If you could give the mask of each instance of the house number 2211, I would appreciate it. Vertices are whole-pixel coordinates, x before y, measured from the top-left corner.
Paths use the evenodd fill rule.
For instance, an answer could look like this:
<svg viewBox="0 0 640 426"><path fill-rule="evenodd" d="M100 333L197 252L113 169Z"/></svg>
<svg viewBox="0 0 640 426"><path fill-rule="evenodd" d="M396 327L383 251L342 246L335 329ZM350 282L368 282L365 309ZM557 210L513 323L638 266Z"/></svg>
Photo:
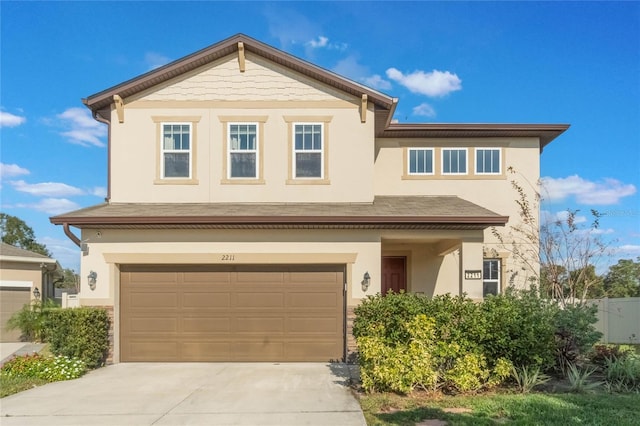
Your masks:
<svg viewBox="0 0 640 426"><path fill-rule="evenodd" d="M221 255L221 260L224 261L234 261L235 259L235 255L233 254L225 254Z"/></svg>

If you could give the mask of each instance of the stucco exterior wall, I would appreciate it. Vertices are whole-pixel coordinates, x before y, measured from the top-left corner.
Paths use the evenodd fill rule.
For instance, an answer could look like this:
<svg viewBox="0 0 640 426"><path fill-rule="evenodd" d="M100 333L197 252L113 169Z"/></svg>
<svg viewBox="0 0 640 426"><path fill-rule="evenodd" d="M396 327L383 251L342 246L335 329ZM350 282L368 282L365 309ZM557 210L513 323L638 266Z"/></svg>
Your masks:
<svg viewBox="0 0 640 426"><path fill-rule="evenodd" d="M536 193L540 167L540 153L538 138L477 138L472 139L376 139L376 156L374 178L374 195L455 195L510 218L507 226L495 228L508 242L510 229L520 223L520 209L516 202L518 195L512 185L512 181L517 182L523 189L533 209L532 213L538 222L539 212L536 206ZM443 176L439 173L419 179L407 179L404 173L406 166L406 147L432 147L437 150L450 147L468 147L467 163L470 173L462 176ZM503 274L510 276L517 272L512 284L523 287L532 273L523 271L517 258L510 257L507 245L500 244L489 228L484 231L483 246L485 257L499 257L503 259ZM499 147L502 151L502 173L498 176L482 176L473 174L474 162L474 151L475 147ZM436 157L435 162L441 161Z"/></svg>
<svg viewBox="0 0 640 426"><path fill-rule="evenodd" d="M237 57L233 55L207 67L195 71L150 92L125 101L124 122L120 123L114 109L111 119L111 201L127 203L180 202L369 202L373 201L374 113L371 105L366 122L361 122L360 108L361 100L351 97L254 56L247 55L246 72L238 71ZM292 163L290 127L292 122L323 122L326 169L322 180L290 179ZM228 122L259 122L259 176L256 180L227 179L226 128ZM193 125L192 179L162 179L160 172L160 122L189 122Z"/></svg>

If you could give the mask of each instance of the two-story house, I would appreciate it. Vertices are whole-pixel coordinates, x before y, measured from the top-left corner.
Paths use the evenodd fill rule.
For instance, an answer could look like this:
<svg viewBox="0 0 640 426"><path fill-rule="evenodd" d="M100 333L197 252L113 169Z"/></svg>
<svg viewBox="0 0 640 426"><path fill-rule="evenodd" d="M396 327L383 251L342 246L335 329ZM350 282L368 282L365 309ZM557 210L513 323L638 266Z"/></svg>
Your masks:
<svg viewBox="0 0 640 426"><path fill-rule="evenodd" d="M446 293L465 294L477 300L506 286L503 271L512 260L500 247L490 231L519 219L507 168L513 168L534 185L539 176L541 149L569 127L565 125L475 124L400 124L392 121L397 100L243 35L238 35L84 99L95 119L108 125L108 195L105 203L51 218L82 250L81 305L107 306L113 313L113 362L140 361L323 361L344 359L354 345L349 331L355 306L366 296L390 290L420 293L429 296ZM70 227L81 229L78 237Z"/></svg>

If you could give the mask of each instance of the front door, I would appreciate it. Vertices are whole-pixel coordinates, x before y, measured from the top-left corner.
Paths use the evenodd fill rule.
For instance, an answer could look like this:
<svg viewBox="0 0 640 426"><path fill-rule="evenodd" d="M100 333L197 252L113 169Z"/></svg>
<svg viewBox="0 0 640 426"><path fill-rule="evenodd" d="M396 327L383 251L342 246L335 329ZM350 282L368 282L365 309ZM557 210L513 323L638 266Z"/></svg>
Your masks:
<svg viewBox="0 0 640 426"><path fill-rule="evenodd" d="M382 279L382 294L385 295L391 290L395 293L406 292L406 257L394 256L382 256L382 274L381 272Z"/></svg>

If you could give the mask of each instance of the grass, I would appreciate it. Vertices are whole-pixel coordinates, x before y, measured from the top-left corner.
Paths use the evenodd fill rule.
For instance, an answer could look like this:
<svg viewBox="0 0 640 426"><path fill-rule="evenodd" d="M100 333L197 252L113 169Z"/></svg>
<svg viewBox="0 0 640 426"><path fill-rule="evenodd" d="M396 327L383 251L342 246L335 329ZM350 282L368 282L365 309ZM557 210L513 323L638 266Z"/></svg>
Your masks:
<svg viewBox="0 0 640 426"><path fill-rule="evenodd" d="M0 398L24 391L48 383L46 380L42 379L33 378L15 377L7 377L3 375L0 378Z"/></svg>
<svg viewBox="0 0 640 426"><path fill-rule="evenodd" d="M417 393L413 396L405 397L393 394L382 394L360 395L360 401L368 426L412 425L431 419L438 419L444 421L449 425L493 425L500 423L519 425L621 425L640 425L640 394L630 394L620 395L603 393L589 394L552 393L512 394L486 394L474 396L447 396Z"/></svg>

